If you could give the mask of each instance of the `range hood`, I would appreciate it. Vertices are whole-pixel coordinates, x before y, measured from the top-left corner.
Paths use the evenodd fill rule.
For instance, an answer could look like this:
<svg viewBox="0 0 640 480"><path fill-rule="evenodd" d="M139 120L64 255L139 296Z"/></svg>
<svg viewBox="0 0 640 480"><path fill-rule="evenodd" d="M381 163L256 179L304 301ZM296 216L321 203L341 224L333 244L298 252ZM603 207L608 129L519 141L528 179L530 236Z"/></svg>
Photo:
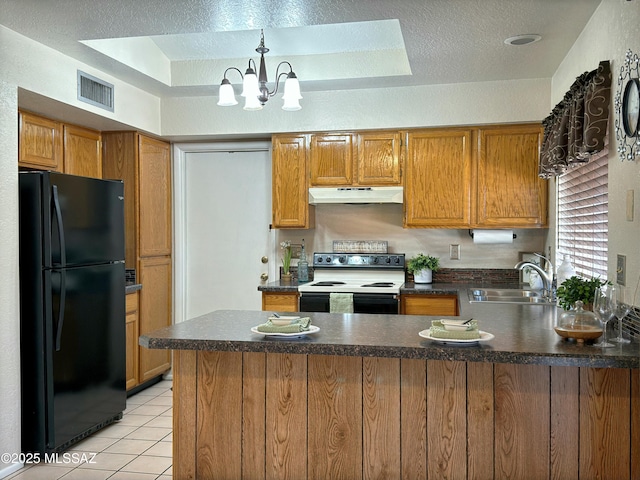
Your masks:
<svg viewBox="0 0 640 480"><path fill-rule="evenodd" d="M313 187L309 189L309 203L313 205L320 204L351 204L382 203L390 203L403 204L403 187L353 187L323 188Z"/></svg>

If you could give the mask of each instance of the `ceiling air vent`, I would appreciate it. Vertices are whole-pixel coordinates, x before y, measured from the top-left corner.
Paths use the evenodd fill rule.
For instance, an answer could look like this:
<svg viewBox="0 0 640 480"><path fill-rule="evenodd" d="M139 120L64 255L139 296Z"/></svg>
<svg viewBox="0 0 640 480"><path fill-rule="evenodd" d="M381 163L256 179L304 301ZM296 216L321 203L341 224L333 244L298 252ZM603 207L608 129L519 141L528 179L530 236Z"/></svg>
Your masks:
<svg viewBox="0 0 640 480"><path fill-rule="evenodd" d="M111 84L86 73L78 70L77 74L78 94L78 100L107 110L113 113L114 109L114 86Z"/></svg>

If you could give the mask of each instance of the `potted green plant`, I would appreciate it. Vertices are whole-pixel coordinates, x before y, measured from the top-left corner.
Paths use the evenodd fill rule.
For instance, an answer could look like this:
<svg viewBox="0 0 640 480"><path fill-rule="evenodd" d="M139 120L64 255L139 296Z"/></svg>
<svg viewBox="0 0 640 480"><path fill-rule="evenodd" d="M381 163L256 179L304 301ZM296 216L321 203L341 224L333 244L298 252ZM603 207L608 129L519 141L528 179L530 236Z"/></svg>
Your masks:
<svg viewBox="0 0 640 480"><path fill-rule="evenodd" d="M419 254L409 259L407 266L407 270L414 275L414 281L417 283L432 283L432 272L439 270L439 258L421 253Z"/></svg>
<svg viewBox="0 0 640 480"><path fill-rule="evenodd" d="M574 307L575 302L579 300L582 301L586 310L591 310L596 288L610 282L599 278L585 279L578 276L572 276L563 282L557 289L556 294L558 301L558 305L565 310L569 310Z"/></svg>
<svg viewBox="0 0 640 480"><path fill-rule="evenodd" d="M292 250L291 243L288 239L287 241L283 241L280 245L283 252L282 260L283 266L283 272L281 276L281 280L285 282L291 282L292 275L290 271L290 267L292 255Z"/></svg>

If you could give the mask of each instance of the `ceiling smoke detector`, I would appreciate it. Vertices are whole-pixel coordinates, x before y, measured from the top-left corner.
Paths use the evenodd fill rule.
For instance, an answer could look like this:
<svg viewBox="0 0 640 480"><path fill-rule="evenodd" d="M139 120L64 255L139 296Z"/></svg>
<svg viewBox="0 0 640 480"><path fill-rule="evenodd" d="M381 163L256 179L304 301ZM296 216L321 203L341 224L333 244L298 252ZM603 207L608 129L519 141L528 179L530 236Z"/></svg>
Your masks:
<svg viewBox="0 0 640 480"><path fill-rule="evenodd" d="M526 34L522 35L518 35L510 37L504 40L504 43L508 45L519 46L527 45L538 41L542 39L542 36L535 34Z"/></svg>

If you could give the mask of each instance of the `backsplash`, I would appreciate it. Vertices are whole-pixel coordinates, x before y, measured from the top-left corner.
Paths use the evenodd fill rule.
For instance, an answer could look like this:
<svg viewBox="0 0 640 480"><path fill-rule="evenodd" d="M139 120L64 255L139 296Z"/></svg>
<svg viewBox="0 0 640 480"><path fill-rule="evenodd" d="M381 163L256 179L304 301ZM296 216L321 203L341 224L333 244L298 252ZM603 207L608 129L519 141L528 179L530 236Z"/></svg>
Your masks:
<svg viewBox="0 0 640 480"><path fill-rule="evenodd" d="M442 268L433 273L433 283L452 283L486 285L508 285L512 287L520 282L520 271L512 269L456 269ZM295 279L297 277L297 266L291 266L290 271ZM406 272L406 282L413 282L413 274ZM309 280L313 281L313 268L309 267ZM280 278L283 273L283 269L280 265L279 272Z"/></svg>
<svg viewBox="0 0 640 480"><path fill-rule="evenodd" d="M465 269L442 268L433 273L433 283L459 283L485 285L487 284L496 285L511 285L518 284L520 280L520 271L513 269L475 269L473 268Z"/></svg>
<svg viewBox="0 0 640 480"><path fill-rule="evenodd" d="M521 259L521 253L546 251L545 245L548 229L516 229L517 238L510 244L474 244L468 229L443 229L403 228L402 223L403 214L402 205L383 205L365 204L361 205L316 205L315 210L315 228L307 230L277 230L274 244L274 251L279 259L279 243L286 240L297 244L305 240L307 255L316 252L332 252L334 240L380 240L388 242L389 253L405 253L408 258L418 253L422 253L439 257L441 268L462 269L510 269ZM450 245L460 245L460 260L450 260L449 254Z"/></svg>

